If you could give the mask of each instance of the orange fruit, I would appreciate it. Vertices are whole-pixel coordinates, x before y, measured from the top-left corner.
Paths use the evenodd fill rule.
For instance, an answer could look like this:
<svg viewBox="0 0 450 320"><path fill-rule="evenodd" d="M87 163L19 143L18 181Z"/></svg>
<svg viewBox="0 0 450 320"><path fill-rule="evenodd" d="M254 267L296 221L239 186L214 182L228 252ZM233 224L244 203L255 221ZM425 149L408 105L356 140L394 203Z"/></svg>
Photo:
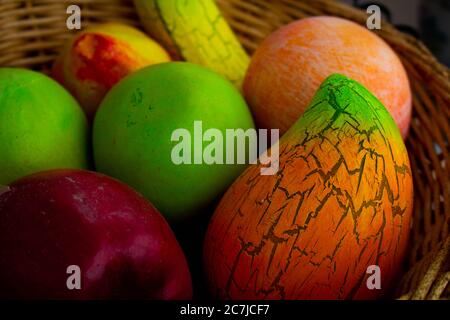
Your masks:
<svg viewBox="0 0 450 320"><path fill-rule="evenodd" d="M366 87L385 105L397 124L404 139L407 134L411 116L411 94L408 77L400 60L394 51L376 34L353 22L341 18L321 16L303 19L283 27L268 37L257 50L252 58L244 83L244 93L258 126L262 128L279 128L282 134L302 115L320 84L331 74L340 73L358 81Z"/></svg>

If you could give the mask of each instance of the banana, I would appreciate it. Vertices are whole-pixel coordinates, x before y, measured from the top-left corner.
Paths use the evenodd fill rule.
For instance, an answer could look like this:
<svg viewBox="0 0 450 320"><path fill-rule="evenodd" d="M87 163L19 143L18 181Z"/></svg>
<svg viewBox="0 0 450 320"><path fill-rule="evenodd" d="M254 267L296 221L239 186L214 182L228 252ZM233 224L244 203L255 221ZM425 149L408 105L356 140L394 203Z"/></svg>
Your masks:
<svg viewBox="0 0 450 320"><path fill-rule="evenodd" d="M214 0L133 0L145 30L168 50L174 59L182 59L205 66L226 77L240 89L249 63L250 59L219 10Z"/></svg>

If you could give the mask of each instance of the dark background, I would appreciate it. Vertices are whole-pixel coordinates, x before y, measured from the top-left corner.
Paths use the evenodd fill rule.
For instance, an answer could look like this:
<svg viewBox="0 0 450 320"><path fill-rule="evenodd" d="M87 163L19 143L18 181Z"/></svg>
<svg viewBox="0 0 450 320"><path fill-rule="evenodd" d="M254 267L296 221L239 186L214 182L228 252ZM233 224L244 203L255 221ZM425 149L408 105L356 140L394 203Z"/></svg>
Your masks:
<svg viewBox="0 0 450 320"><path fill-rule="evenodd" d="M386 19L403 31L411 34L422 40L440 61L450 67L450 0L378 0L374 1L362 0L340 0L345 3L365 9L368 5L373 4L379 5Z"/></svg>

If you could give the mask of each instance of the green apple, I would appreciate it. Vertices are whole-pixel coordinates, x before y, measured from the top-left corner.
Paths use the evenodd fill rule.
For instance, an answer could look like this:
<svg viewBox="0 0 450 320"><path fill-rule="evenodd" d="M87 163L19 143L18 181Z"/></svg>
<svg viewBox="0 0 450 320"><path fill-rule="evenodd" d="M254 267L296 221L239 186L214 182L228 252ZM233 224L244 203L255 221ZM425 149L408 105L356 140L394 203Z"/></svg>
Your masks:
<svg viewBox="0 0 450 320"><path fill-rule="evenodd" d="M25 175L48 169L65 168L86 168L88 163L88 132L87 121L81 108L72 96L54 80L40 73L29 70L14 68L0 68L0 184L7 184Z"/></svg>
<svg viewBox="0 0 450 320"><path fill-rule="evenodd" d="M227 148L226 140L214 141L225 138L227 130L240 129L244 131L254 128L253 120L244 99L230 82L214 72L195 64L180 62L171 62L147 67L138 71L119 82L106 96L99 108L94 122L93 137L94 157L97 170L122 180L144 194L167 218L174 219L186 217L203 209L226 190L229 186L246 167L244 162L231 161L227 164L225 158L227 152L236 153L237 147ZM216 149L211 145L215 141Z"/></svg>

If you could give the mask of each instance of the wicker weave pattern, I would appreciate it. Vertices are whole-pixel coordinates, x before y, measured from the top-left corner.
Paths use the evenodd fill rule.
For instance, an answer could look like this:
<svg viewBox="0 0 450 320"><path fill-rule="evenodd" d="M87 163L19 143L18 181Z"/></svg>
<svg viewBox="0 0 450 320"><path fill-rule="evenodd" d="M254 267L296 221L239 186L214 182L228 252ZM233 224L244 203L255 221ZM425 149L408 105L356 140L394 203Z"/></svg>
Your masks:
<svg viewBox="0 0 450 320"><path fill-rule="evenodd" d="M425 46L414 38L399 32L389 24L383 22L381 31L376 32L388 42L399 55L407 70L413 91L413 119L407 144L410 156L415 187L414 220L407 263L405 267L407 271L399 281L396 296L405 299L450 299L450 238L449 233L450 213L450 73L448 69L437 62ZM0 0L0 67L6 66L25 67L46 71L56 56L64 41L76 32L67 30L65 23L67 16L66 11L67 5L78 4L82 9L82 26L108 21L117 21L139 26L139 21L131 0ZM293 20L315 15L332 15L346 18L364 25L367 17L364 12L330 0L218 0L219 5L247 51L251 53L266 36L279 27Z"/></svg>

